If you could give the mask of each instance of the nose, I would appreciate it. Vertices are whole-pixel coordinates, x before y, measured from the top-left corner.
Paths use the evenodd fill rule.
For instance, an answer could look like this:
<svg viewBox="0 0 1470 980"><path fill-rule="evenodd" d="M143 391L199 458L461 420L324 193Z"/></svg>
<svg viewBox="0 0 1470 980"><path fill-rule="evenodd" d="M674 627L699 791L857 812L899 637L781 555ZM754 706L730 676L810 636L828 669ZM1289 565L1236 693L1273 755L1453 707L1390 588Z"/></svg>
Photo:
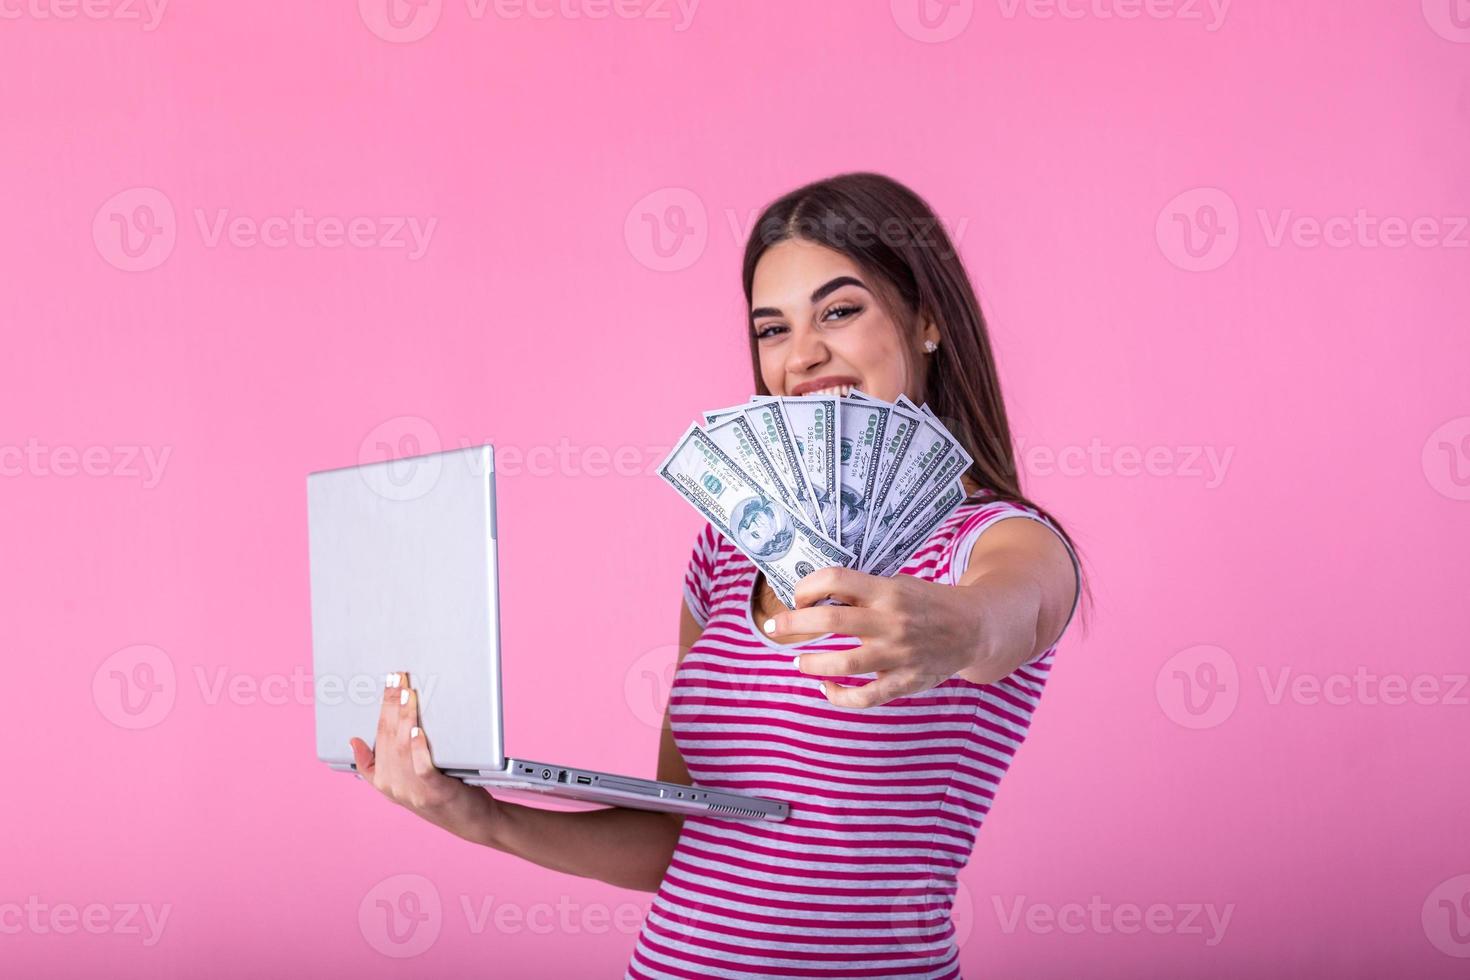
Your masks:
<svg viewBox="0 0 1470 980"><path fill-rule="evenodd" d="M816 330L808 326L798 326L793 328L792 342L788 346L788 355L785 367L788 376L802 376L825 361L829 355L821 334Z"/></svg>

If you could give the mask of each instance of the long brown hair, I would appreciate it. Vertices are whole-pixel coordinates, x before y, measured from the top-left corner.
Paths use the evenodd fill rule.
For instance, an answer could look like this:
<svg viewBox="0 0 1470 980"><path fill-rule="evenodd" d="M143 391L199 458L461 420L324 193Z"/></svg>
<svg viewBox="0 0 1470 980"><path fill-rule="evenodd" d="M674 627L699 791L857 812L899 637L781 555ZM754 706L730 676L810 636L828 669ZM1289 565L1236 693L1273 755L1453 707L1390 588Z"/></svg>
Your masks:
<svg viewBox="0 0 1470 980"><path fill-rule="evenodd" d="M938 348L929 357L924 399L974 459L965 475L993 497L1026 506L1046 516L1077 554L1080 574L1081 553L1061 523L1023 494L1015 459L1012 438L986 324L971 282L956 249L932 208L912 190L887 176L857 171L819 180L793 190L767 206L753 228L744 253L742 277L747 309L751 309L755 268L767 249L780 242L799 237L847 255L874 280L875 290L915 347L921 324L932 318L942 337ZM756 393L770 394L761 375L759 351L752 317L748 334ZM1092 594L1084 575L1078 613Z"/></svg>

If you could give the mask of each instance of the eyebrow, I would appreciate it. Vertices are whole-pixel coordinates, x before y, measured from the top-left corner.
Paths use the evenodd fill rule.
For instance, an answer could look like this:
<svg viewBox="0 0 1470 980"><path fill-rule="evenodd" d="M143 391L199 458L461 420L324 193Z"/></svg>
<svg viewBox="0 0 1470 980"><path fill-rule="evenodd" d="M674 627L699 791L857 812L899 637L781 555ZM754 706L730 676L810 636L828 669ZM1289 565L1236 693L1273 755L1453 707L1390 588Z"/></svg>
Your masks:
<svg viewBox="0 0 1470 980"><path fill-rule="evenodd" d="M814 305L834 291L846 285L854 285L867 291L867 287L857 278L850 276L840 276L833 279L814 290L810 297L810 302ZM782 316L781 309L769 307L760 307L752 310L750 315L752 319L767 316Z"/></svg>

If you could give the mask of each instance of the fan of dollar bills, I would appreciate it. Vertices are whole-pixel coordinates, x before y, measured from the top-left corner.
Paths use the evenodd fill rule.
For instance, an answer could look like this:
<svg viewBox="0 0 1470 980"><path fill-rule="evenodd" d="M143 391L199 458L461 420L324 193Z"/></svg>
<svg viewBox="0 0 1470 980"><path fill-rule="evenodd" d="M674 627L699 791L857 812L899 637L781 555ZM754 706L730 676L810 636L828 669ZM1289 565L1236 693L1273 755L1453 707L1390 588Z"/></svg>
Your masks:
<svg viewBox="0 0 1470 980"><path fill-rule="evenodd" d="M901 395L896 405L853 390L849 396L754 397L747 403L704 413L704 423L691 425L659 467L660 476L759 567L784 605L794 609L795 582L818 568L837 565L884 576L893 576L965 497L960 478L973 460L932 412Z"/></svg>

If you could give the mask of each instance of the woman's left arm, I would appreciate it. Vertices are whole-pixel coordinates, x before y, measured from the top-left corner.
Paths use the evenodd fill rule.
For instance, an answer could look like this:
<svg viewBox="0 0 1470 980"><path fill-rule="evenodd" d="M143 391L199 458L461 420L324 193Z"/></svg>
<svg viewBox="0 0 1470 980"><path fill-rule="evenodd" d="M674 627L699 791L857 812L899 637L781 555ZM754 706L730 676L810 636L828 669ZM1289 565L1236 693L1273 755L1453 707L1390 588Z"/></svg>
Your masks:
<svg viewBox="0 0 1470 980"><path fill-rule="evenodd" d="M1056 643L1071 613L1080 583L1068 550L1057 533L1034 519L1006 517L977 537L964 573L956 587L986 609L984 631L989 641L979 652L973 664L957 672L962 678L983 684L1003 678Z"/></svg>
<svg viewBox="0 0 1470 980"><path fill-rule="evenodd" d="M1001 679L1055 643L1072 609L1078 583L1070 554L1057 534L1037 520L1005 517L978 536L958 585L929 582L909 575L882 577L839 567L820 568L796 583L796 609L781 611L763 626L772 635L831 632L860 638L862 644L851 650L797 654L794 663L804 673L821 676L847 676L876 671L875 680L853 688L825 680L822 687L831 703L852 707L877 706L905 695L932 688L955 675L981 685ZM848 605L814 605L830 595Z"/></svg>

